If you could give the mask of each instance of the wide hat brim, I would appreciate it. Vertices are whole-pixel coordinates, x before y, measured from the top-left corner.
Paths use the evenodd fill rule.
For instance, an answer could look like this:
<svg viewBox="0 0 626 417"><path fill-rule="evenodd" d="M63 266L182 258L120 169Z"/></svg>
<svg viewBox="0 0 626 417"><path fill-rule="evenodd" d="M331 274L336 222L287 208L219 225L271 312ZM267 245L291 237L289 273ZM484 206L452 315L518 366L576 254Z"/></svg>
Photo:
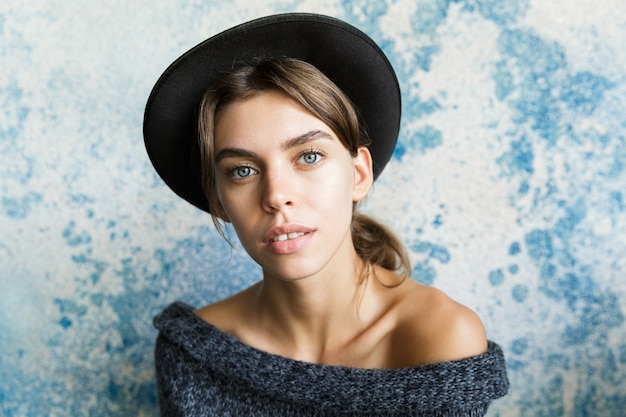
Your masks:
<svg viewBox="0 0 626 417"><path fill-rule="evenodd" d="M299 59L311 64L321 71L347 94L355 106L372 142L369 148L373 159L374 179L378 176L391 157L398 137L401 111L400 89L394 70L383 52L371 38L346 22L326 16L306 13L290 13L265 17L242 24L215 35L191 49L170 65L158 80L149 97L145 111L143 128L145 144L150 159L159 175L174 192L197 207L208 212L208 204L198 177L192 168L191 146L197 139L197 120L199 104L204 93L214 82L236 67L260 58L287 57Z"/></svg>

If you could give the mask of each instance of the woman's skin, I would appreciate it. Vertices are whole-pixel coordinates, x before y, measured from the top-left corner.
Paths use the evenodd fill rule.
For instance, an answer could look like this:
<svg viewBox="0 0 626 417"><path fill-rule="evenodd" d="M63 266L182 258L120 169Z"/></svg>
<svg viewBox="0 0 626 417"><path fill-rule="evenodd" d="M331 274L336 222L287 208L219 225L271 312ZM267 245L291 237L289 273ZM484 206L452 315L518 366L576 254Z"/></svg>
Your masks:
<svg viewBox="0 0 626 417"><path fill-rule="evenodd" d="M196 311L203 319L255 348L294 359L323 364L368 368L397 368L464 358L482 353L486 350L486 335L480 319L470 310L438 291L379 267L367 267L354 250L350 230L353 203L367 196L373 181L371 156L364 146L353 157L326 124L293 100L277 92L264 92L244 101L236 102L223 109L216 120L215 137L216 186L220 217L232 225L246 251L263 269L263 280L232 297ZM397 286L382 285L400 282Z"/></svg>

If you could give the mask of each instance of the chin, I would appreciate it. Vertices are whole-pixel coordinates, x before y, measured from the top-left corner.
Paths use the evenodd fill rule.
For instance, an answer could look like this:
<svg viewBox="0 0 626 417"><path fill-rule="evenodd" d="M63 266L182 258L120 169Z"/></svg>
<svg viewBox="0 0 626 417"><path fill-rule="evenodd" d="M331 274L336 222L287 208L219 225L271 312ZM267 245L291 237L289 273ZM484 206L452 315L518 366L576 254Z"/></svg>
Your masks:
<svg viewBox="0 0 626 417"><path fill-rule="evenodd" d="M317 274L322 271L323 267L322 265L318 266L312 265L308 262L280 262L284 265L277 265L275 263L269 267L263 267L264 278L274 278L283 281L293 282L309 278Z"/></svg>

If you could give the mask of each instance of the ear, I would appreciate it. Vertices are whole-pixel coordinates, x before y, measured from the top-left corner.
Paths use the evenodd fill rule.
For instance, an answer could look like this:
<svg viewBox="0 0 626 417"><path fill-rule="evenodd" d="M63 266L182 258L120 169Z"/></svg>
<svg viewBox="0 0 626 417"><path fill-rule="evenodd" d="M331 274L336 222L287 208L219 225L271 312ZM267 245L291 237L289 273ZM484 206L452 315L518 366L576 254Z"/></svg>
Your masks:
<svg viewBox="0 0 626 417"><path fill-rule="evenodd" d="M359 201L366 197L373 183L372 157L367 147L359 147L357 150L357 155L353 157L354 175L353 198L353 202Z"/></svg>

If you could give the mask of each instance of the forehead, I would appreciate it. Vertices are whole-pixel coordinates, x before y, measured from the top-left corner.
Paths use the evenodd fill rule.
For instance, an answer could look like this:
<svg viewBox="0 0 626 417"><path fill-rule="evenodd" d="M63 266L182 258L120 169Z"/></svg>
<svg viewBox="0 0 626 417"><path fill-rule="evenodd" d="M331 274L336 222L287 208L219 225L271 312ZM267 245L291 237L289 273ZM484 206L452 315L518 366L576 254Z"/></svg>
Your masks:
<svg viewBox="0 0 626 417"><path fill-rule="evenodd" d="M268 146L273 143L278 143L302 135L307 132L316 131L324 132L333 138L337 139L332 130L320 119L297 102L282 93L272 91L257 94L249 98L231 103L224 107L216 118L215 127L215 149L234 146L247 147Z"/></svg>

